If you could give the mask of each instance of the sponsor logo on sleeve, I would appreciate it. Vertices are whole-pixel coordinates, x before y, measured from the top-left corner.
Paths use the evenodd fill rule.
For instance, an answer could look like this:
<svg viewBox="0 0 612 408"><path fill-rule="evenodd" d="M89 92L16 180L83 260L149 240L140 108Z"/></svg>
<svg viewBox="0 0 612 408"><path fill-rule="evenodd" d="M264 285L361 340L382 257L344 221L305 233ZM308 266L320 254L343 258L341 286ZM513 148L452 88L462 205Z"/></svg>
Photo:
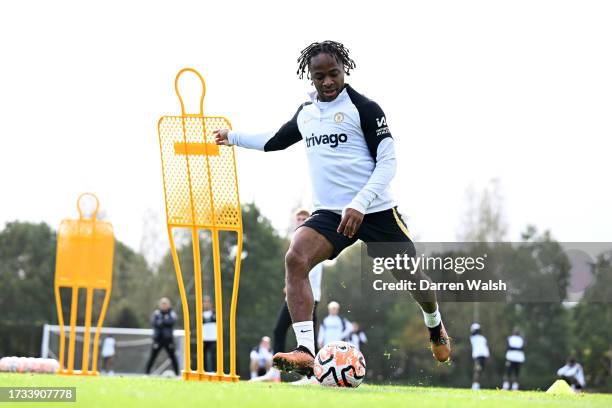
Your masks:
<svg viewBox="0 0 612 408"><path fill-rule="evenodd" d="M390 131L387 125L386 118L385 116L384 116L380 118L376 118L377 127L376 134L377 136L381 136L386 134L390 134Z"/></svg>

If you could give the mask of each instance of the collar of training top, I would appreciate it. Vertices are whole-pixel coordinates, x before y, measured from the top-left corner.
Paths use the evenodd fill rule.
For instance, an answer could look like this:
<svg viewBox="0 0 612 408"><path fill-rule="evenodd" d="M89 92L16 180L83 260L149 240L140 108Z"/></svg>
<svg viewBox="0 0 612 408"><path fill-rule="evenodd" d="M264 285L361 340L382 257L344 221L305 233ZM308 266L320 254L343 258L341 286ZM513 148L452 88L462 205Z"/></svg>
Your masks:
<svg viewBox="0 0 612 408"><path fill-rule="evenodd" d="M318 100L318 92L316 91L311 92L307 95L309 95L311 101L316 104L320 104L324 106L335 103L336 101L340 101L347 97L348 97L347 89L350 88L350 84L344 84L343 90L341 91L335 99L329 102L323 102Z"/></svg>

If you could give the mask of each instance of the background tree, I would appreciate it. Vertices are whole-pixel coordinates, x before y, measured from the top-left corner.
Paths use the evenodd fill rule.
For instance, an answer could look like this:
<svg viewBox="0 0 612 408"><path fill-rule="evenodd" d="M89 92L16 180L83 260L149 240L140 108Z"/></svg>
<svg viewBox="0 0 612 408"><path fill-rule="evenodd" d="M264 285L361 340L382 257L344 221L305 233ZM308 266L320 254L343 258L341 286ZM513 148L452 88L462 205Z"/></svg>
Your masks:
<svg viewBox="0 0 612 408"><path fill-rule="evenodd" d="M571 334L573 332L572 351L584 368L588 386L600 389L612 390L612 308L609 304L612 300L612 253L608 252L599 255L593 266L593 280L577 306L572 309L572 314Z"/></svg>
<svg viewBox="0 0 612 408"><path fill-rule="evenodd" d="M0 231L0 310L2 311L0 321L0 355L30 355L33 350L40 350L40 327L45 323L56 320L56 309L53 300L53 284L55 264L56 236L49 226L43 223L35 224L15 221L6 224L5 228Z"/></svg>

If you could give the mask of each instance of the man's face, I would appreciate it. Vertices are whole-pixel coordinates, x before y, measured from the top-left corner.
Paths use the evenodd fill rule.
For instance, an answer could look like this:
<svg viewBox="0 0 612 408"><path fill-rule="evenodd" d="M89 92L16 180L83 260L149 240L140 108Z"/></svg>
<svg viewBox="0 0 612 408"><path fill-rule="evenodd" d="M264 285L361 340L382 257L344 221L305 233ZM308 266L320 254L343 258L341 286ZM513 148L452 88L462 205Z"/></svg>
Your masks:
<svg viewBox="0 0 612 408"><path fill-rule="evenodd" d="M296 216L296 227L298 227L302 225L308 218L308 215L301 213Z"/></svg>
<svg viewBox="0 0 612 408"><path fill-rule="evenodd" d="M167 301L166 300L162 300L161 302L160 300L159 306L162 311L167 311L170 307L170 303Z"/></svg>
<svg viewBox="0 0 612 408"><path fill-rule="evenodd" d="M318 99L323 102L329 102L334 100L342 90L344 86L344 72L343 67L334 56L324 52L318 54L310 60L309 69L311 78L318 94Z"/></svg>
<svg viewBox="0 0 612 408"><path fill-rule="evenodd" d="M333 316L337 315L339 312L339 308L336 306L332 306L328 308L328 310L329 314Z"/></svg>
<svg viewBox="0 0 612 408"><path fill-rule="evenodd" d="M212 310L212 303L210 299L207 298L203 300L203 310L206 311Z"/></svg>

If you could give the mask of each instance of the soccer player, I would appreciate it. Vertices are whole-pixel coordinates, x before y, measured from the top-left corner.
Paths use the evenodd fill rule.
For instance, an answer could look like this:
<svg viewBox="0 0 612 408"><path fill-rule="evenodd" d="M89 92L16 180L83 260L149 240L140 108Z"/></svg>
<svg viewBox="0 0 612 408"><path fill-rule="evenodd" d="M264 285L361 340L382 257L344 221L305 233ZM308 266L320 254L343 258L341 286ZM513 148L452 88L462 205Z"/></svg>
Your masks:
<svg viewBox="0 0 612 408"><path fill-rule="evenodd" d="M393 141L384 112L377 103L367 98L343 81L355 64L343 44L332 41L312 43L303 50L298 60L298 74L301 79L306 73L315 88L308 101L299 106L295 115L276 132L252 134L224 129L215 131L214 136L216 144L233 145L266 151L282 150L303 139L310 170L314 203L316 210L294 235L285 259L287 300L298 345L294 351L274 354L274 365L280 369L311 375L314 361L315 344L312 314L314 301L308 277L310 269L326 259L334 259L347 247L360 240L367 244L369 256L392 256L399 253L414 256L416 251L390 192L389 183L395 174L396 160ZM442 322L434 290L411 293L423 310L425 323L429 330L433 355L439 361L447 361L450 356L450 341ZM420 270L404 278L415 280L428 279ZM375 243L393 243L395 248Z"/></svg>
<svg viewBox="0 0 612 408"><path fill-rule="evenodd" d="M484 369L486 360L490 355L487 340L481 333L481 326L477 323L473 323L470 328L471 335L470 339L472 350L472 357L474 362L472 390L480 390L480 375Z"/></svg>
<svg viewBox="0 0 612 408"><path fill-rule="evenodd" d="M271 368L272 360L272 351L270 345L270 338L267 336L263 336L258 347L253 348L250 354L250 361L251 381L261 377L261 380L267 379L266 375Z"/></svg>
<svg viewBox="0 0 612 408"><path fill-rule="evenodd" d="M331 301L328 305L328 316L324 318L324 319L319 330L318 341L319 348L321 348L327 344L336 341L348 341L350 335L353 330L353 326L349 320L339 314L340 308L339 302Z"/></svg>
<svg viewBox="0 0 612 408"><path fill-rule="evenodd" d="M360 323L353 321L352 324L352 331L349 336L348 341L353 345L359 350L368 342L367 337L364 331L360 327Z"/></svg>
<svg viewBox="0 0 612 408"><path fill-rule="evenodd" d="M173 332L173 327L177 319L176 313L172 310L170 300L164 296L158 303L158 309L153 312L151 319L151 324L154 330L152 347L149 359L146 366L146 373L149 374L156 358L161 349L165 349L171 361L175 375L179 376L178 362L175 352L175 348Z"/></svg>
<svg viewBox="0 0 612 408"><path fill-rule="evenodd" d="M112 362L115 355L115 348L116 340L112 335L108 335L110 336L105 337L102 344L102 349L101 354L103 361L103 369L106 374L111 375L115 375L112 366Z"/></svg>
<svg viewBox="0 0 612 408"><path fill-rule="evenodd" d="M502 388L505 390L510 390L510 384L512 384L512 390L519 390L519 384L518 379L520 372L520 367L525 361L524 347L525 342L520 333L519 329L515 327L511 336L507 337L507 349L505 357L506 359L506 371L504 375Z"/></svg>
<svg viewBox="0 0 612 408"><path fill-rule="evenodd" d="M212 372L216 371L216 358L217 334L216 315L212 305L211 297L207 295L203 297L202 327L204 360L204 367L205 371Z"/></svg>
<svg viewBox="0 0 612 408"><path fill-rule="evenodd" d="M286 335L288 329L292 323L288 307L286 297L279 312L274 330L274 352L285 352ZM317 336L317 329L316 309L321 297L321 286L323 265L320 263L313 267L309 273L309 279L313 296L314 302L312 318L315 331L314 335ZM306 221L310 214L306 209L299 209L295 214L295 218L296 228L298 228Z"/></svg>
<svg viewBox="0 0 612 408"><path fill-rule="evenodd" d="M585 382L584 373L582 366L576 361L575 357L571 356L567 361L567 364L559 369L557 373L558 378L566 381L571 387L574 391L578 391L584 388L586 384Z"/></svg>

